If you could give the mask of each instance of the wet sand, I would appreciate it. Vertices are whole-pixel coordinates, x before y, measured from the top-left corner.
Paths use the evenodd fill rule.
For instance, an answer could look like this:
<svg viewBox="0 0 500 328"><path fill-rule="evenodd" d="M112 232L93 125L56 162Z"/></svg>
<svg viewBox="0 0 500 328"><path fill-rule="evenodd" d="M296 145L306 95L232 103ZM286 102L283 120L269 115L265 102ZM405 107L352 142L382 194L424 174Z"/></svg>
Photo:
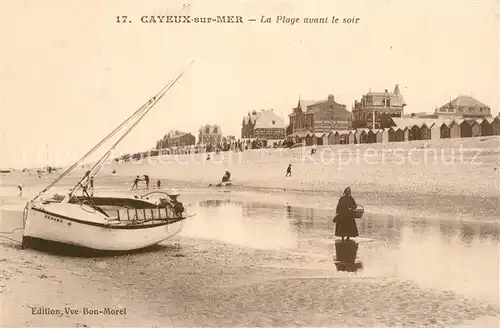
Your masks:
<svg viewBox="0 0 500 328"><path fill-rule="evenodd" d="M498 180L494 169L498 164L498 138L491 141L465 141L485 145L484 166L430 167L425 170L391 165L383 171L372 167L360 177L354 176L361 168L355 165L322 182L330 173L314 165L294 164L294 178L287 180L243 173L257 172L258 158L247 152L250 162L231 169L237 182L232 188L206 188L224 168L216 164L207 164L202 171L189 165L167 166L152 173L143 165L118 166L118 175L104 173L96 179L96 194L120 193L142 195L146 190L130 191L132 175L149 173L153 183L160 177L165 188L180 187L183 201L197 216L189 220L184 231L178 236L144 252L118 256L84 257L65 254L54 254L32 249L21 250L15 242L0 238L0 314L2 327L196 326L364 326L497 327L499 310L499 234ZM340 192L350 178L354 179L354 197L367 209L363 219L357 221L361 237L357 241L353 270L335 261L347 248L333 239L332 213ZM2 176L0 191L0 231L11 231L19 225L21 204L49 182L51 178L16 173ZM32 315L34 306L49 309L126 309L126 315ZM267 154L272 159L270 172L277 176L291 157L277 158ZM79 175L73 175L67 184L56 187L55 192L67 190ZM25 189L23 197L17 197L16 185L21 180ZM20 230L11 235L4 235L20 240Z"/></svg>
<svg viewBox="0 0 500 328"><path fill-rule="evenodd" d="M335 264L338 246L332 236L331 210L327 207L287 206L278 202L262 202L265 194L245 192L206 192L202 190L184 190L183 199L198 215L188 222L182 234L146 251L128 255L95 257L77 257L72 254L52 254L33 249L21 250L14 242L0 241L2 320L3 327L36 326L94 327L109 326L348 326L425 326L438 327L467 325L489 327L497 326L498 302L498 242L499 230L496 223L480 223L369 214L357 222L360 232L355 260L363 266L355 272L340 271ZM33 307L53 309L83 309L126 308L126 315L32 315Z"/></svg>
<svg viewBox="0 0 500 328"><path fill-rule="evenodd" d="M165 155L127 163L114 163L104 168L103 175L108 177L114 169L117 173L114 179L121 179L124 187L131 187L131 182L136 175L148 174L153 180L162 179L165 186L174 185L187 188L204 188L219 181L226 169L232 172L233 190L273 192L273 196L297 194L293 202L300 201L309 194L313 204L317 202L317 195L336 200L346 186L350 186L360 203L369 205L370 211L407 213L411 216L437 217L494 220L500 216L500 172L499 167L500 137L444 139L436 141L417 141L401 143L324 146L318 146L316 154L310 155L310 147L287 149L274 149L252 150L237 153L231 152L212 153L210 160L206 160L206 154L175 155ZM288 163L292 163L292 178L284 178ZM320 206L328 202L321 201Z"/></svg>

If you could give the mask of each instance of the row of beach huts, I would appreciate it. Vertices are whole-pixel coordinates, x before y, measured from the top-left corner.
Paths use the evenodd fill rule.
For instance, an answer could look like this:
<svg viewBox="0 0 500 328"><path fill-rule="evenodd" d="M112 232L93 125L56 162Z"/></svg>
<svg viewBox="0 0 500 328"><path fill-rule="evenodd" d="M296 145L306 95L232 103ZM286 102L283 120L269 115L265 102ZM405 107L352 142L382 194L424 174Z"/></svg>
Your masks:
<svg viewBox="0 0 500 328"><path fill-rule="evenodd" d="M383 129L372 129L364 128L353 130L335 130L328 132L319 132L303 131L295 133L289 136L293 139L295 143L301 143L307 146L316 145L352 144L371 143L402 142L416 140L434 140L450 138L459 138L500 135L500 120L498 116L493 118L473 119L454 119L450 118L436 119L412 118L392 118L391 127Z"/></svg>

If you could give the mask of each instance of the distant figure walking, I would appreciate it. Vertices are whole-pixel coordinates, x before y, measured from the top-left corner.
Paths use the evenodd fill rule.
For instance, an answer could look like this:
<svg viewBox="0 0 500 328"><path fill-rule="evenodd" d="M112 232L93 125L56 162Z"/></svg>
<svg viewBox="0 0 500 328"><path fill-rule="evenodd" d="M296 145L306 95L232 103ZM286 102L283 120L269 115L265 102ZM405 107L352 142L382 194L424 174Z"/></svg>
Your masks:
<svg viewBox="0 0 500 328"><path fill-rule="evenodd" d="M142 180L138 177L140 176L136 176L135 180L134 181L134 185L133 183L132 189L135 189L133 188L137 189L138 187L138 183Z"/></svg>
<svg viewBox="0 0 500 328"><path fill-rule="evenodd" d="M161 182L159 179L157 182L157 189L160 189L161 187Z"/></svg>
<svg viewBox="0 0 500 328"><path fill-rule="evenodd" d="M355 237L359 236L359 235L353 212L356 209L357 205L354 199L351 194L351 190L348 186L344 191L343 195L340 198L336 210L336 215L333 221L336 225L335 232L335 236L342 237L342 241L346 236L348 241L350 237Z"/></svg>
<svg viewBox="0 0 500 328"><path fill-rule="evenodd" d="M292 172L291 173L292 166L290 163L287 169L285 177L287 177L291 176Z"/></svg>
<svg viewBox="0 0 500 328"><path fill-rule="evenodd" d="M149 183L150 179L148 175L144 175L144 179L146 184L146 187L149 191Z"/></svg>
<svg viewBox="0 0 500 328"><path fill-rule="evenodd" d="M19 185L17 186L19 190L19 196L22 196L23 189L21 184L17 184Z"/></svg>

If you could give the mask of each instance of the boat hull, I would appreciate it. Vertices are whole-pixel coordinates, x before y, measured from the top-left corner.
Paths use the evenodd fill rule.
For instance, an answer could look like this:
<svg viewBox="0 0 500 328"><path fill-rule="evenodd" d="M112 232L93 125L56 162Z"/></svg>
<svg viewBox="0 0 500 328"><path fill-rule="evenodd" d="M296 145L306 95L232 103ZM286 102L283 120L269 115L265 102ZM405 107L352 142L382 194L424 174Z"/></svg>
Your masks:
<svg viewBox="0 0 500 328"><path fill-rule="evenodd" d="M25 239L31 238L82 247L89 249L104 251L126 251L139 249L154 245L178 234L183 229L185 218L178 219L141 225L109 225L101 213L78 207L74 208L61 206L61 203L53 206L39 207L32 207L27 210L24 234Z"/></svg>

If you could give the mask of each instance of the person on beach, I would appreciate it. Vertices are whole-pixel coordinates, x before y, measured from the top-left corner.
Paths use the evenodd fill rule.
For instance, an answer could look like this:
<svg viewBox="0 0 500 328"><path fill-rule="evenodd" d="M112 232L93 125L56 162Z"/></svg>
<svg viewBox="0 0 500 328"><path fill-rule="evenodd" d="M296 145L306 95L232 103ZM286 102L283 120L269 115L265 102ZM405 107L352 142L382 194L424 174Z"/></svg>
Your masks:
<svg viewBox="0 0 500 328"><path fill-rule="evenodd" d="M157 189L160 189L161 187L161 182L159 179L157 182Z"/></svg>
<svg viewBox="0 0 500 328"><path fill-rule="evenodd" d="M287 169L285 177L291 176L291 170L292 166L290 163Z"/></svg>
<svg viewBox="0 0 500 328"><path fill-rule="evenodd" d="M132 189L135 189L133 188L137 189L138 187L138 183L142 180L138 177L140 176L136 176L135 180L134 181L134 185L133 183Z"/></svg>
<svg viewBox="0 0 500 328"><path fill-rule="evenodd" d="M146 184L146 189L149 190L149 183L150 179L148 175L144 175L144 179Z"/></svg>
<svg viewBox="0 0 500 328"><path fill-rule="evenodd" d="M93 175L91 178L90 176L89 183L89 191L91 191L91 196L93 196L94 188L94 180Z"/></svg>
<svg viewBox="0 0 500 328"><path fill-rule="evenodd" d="M226 171L223 177L222 176L222 181L223 183L226 182L230 181L230 177L231 175L229 171Z"/></svg>
<svg viewBox="0 0 500 328"><path fill-rule="evenodd" d="M19 196L22 196L23 189L21 184L17 184L19 185L17 186L19 191Z"/></svg>
<svg viewBox="0 0 500 328"><path fill-rule="evenodd" d="M177 197L180 195L175 189L167 194L171 200L167 201L167 205L171 207L174 213L178 216L182 216L182 214L184 211L185 210L183 205L182 202L178 201Z"/></svg>
<svg viewBox="0 0 500 328"><path fill-rule="evenodd" d="M342 237L342 241L346 237L349 242L350 237L355 237L359 236L359 235L353 212L357 205L354 199L351 194L351 190L348 186L344 191L343 195L340 198L336 210L336 215L333 221L336 225L335 232L335 237Z"/></svg>

